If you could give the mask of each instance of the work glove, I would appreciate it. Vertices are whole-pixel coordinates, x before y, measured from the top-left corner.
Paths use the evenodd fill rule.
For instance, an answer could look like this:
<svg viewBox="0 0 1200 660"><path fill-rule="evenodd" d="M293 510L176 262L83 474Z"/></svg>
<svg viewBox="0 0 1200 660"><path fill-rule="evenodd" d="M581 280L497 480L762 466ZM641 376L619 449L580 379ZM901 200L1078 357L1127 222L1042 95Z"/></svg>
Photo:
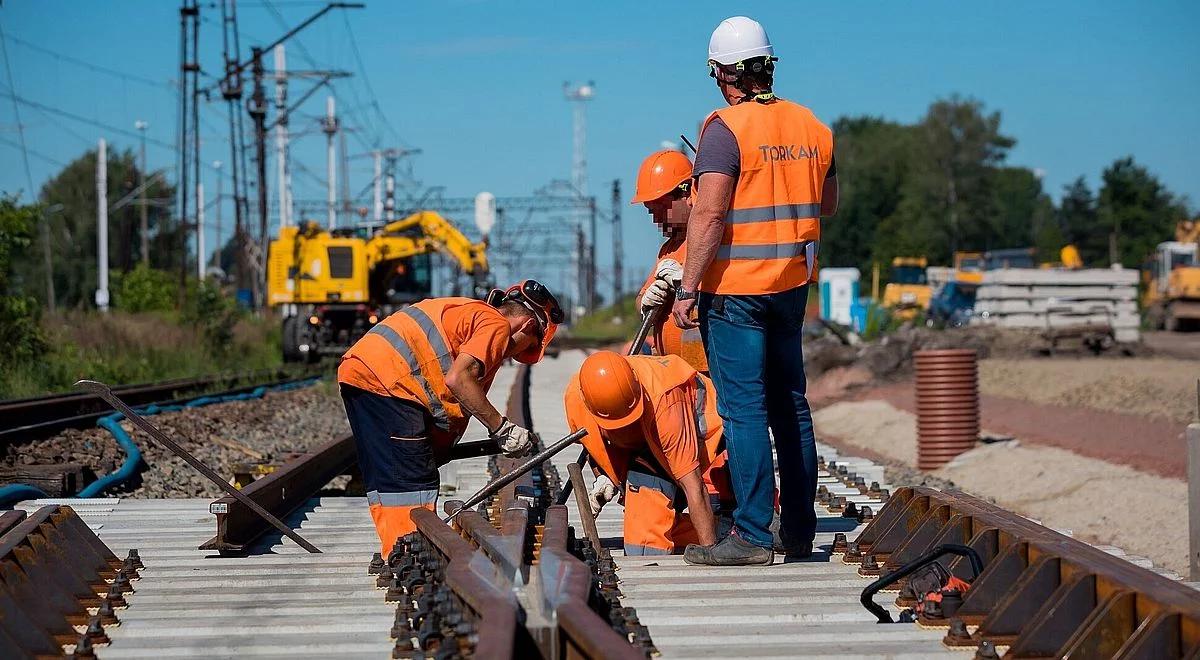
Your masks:
<svg viewBox="0 0 1200 660"><path fill-rule="evenodd" d="M617 494L617 489L615 485L607 476L601 475L595 480L589 493L589 501L593 514L598 514L602 507L608 502L614 499Z"/></svg>
<svg viewBox="0 0 1200 660"><path fill-rule="evenodd" d="M668 283L661 279L655 279L646 290L642 297L640 304L640 308L643 315L649 310L656 309L665 303L672 291L672 287Z"/></svg>
<svg viewBox="0 0 1200 660"><path fill-rule="evenodd" d="M667 258L660 261L656 268L656 277L660 280L667 282L672 288L682 281L684 270L682 265L674 259Z"/></svg>
<svg viewBox="0 0 1200 660"><path fill-rule="evenodd" d="M538 435L534 432L517 425L504 418L502 424L491 434L491 438L496 441L504 454L509 458L525 455L539 440Z"/></svg>

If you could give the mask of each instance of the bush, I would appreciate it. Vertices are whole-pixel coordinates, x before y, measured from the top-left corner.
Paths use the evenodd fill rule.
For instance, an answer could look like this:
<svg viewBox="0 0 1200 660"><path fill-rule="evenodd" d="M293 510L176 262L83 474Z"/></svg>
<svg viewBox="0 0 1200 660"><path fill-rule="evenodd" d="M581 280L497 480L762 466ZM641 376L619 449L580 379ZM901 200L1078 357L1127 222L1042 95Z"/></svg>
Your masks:
<svg viewBox="0 0 1200 660"><path fill-rule="evenodd" d="M143 312L172 312L176 306L177 283L170 273L154 269L144 262L140 262L130 273L114 276L114 306L128 312L136 313Z"/></svg>
<svg viewBox="0 0 1200 660"><path fill-rule="evenodd" d="M12 256L28 248L35 221L39 214L37 207L19 205L14 197L2 197L0 201L0 344L3 348L0 352L4 357L0 364L0 371L8 371L17 365L34 359L44 351L45 345L38 321L40 314L40 308L34 299L10 290L10 278L12 271Z"/></svg>
<svg viewBox="0 0 1200 660"><path fill-rule="evenodd" d="M238 321L239 313L235 301L223 295L218 287L206 281L195 281L190 284L187 300L181 315L183 321L194 325L202 330L206 348L210 355L217 357L227 356L233 344L234 328Z"/></svg>

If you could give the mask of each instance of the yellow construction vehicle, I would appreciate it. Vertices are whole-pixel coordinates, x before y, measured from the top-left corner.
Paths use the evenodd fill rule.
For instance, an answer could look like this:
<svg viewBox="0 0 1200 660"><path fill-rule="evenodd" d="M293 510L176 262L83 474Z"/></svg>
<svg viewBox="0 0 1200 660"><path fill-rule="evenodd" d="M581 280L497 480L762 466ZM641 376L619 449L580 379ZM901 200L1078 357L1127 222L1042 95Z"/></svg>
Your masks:
<svg viewBox="0 0 1200 660"><path fill-rule="evenodd" d="M281 311L284 361L316 361L322 355L339 355L379 321L393 311L429 296L432 288L431 253L440 253L452 261L462 272L470 276L472 290L467 294L482 298L490 288L486 242L472 243L455 225L434 211L421 211L377 229L324 230L315 222L281 228L278 238L269 243L267 302Z"/></svg>
<svg viewBox="0 0 1200 660"><path fill-rule="evenodd" d="M954 282L970 285L980 285L982 280L985 261L983 252L957 251L954 255Z"/></svg>
<svg viewBox="0 0 1200 660"><path fill-rule="evenodd" d="M1200 219L1177 223L1175 241L1159 243L1148 267L1142 271L1145 284L1142 300L1147 319L1152 327L1173 331L1188 329L1200 329Z"/></svg>
<svg viewBox="0 0 1200 660"><path fill-rule="evenodd" d="M914 318L919 311L927 308L932 294L926 275L927 259L923 257L895 257L892 262L889 283L885 286L882 303L884 307L892 308L897 318L908 319Z"/></svg>

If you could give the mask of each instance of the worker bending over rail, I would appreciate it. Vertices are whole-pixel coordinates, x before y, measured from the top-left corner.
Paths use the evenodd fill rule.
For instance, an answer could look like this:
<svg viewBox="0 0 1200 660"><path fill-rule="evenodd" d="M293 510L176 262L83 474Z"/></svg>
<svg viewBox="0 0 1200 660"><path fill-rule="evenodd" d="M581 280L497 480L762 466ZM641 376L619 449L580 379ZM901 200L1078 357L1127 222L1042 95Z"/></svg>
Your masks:
<svg viewBox="0 0 1200 660"><path fill-rule="evenodd" d="M544 286L533 280L526 280L504 291L494 290L486 302L456 297L423 300L397 311L375 326L344 354L337 373L347 415L356 443L358 461L367 490L367 499L385 557L398 537L415 530L411 515L413 508L435 508L439 486L438 466L448 461L450 447L464 434L470 415L479 420L506 455L519 457L539 441L536 434L509 421L486 398L496 372L507 357L530 365L539 361L564 316L558 302Z"/></svg>
<svg viewBox="0 0 1200 660"><path fill-rule="evenodd" d="M599 475L589 498L595 511L617 496L616 484L622 484L625 512L623 536L626 555L656 555L682 552L688 543L714 544L718 532L713 501L718 509L731 499L721 448L722 428L711 381L678 356L624 356L605 350L589 356L566 388L564 400L568 424L572 430L587 429L583 442Z"/></svg>
<svg viewBox="0 0 1200 660"><path fill-rule="evenodd" d="M729 107L714 111L703 124L694 171L696 189L687 232L687 258L672 314L679 328L697 327L689 316L699 300L699 325L723 420L735 495L734 532L716 545L688 547L684 560L697 564L739 565L772 563L776 548L795 558L810 555L815 532L816 455L811 413L805 395L801 332L809 284L816 276L821 217L834 214L838 198L831 131L807 108L773 94L774 49L761 24L740 15L723 21L709 38L708 69ZM775 496L772 435L778 460L781 537L777 547L770 530Z"/></svg>

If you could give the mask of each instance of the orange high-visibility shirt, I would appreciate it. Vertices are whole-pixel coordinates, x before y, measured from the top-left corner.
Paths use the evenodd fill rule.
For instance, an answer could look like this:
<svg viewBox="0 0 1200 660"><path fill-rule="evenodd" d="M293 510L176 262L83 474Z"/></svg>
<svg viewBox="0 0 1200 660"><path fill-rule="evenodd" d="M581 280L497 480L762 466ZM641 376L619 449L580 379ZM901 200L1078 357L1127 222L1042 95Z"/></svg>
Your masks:
<svg viewBox="0 0 1200 660"><path fill-rule="evenodd" d="M704 121L704 128L719 116L736 138L740 155L740 169L725 221L724 232L714 259L700 282L700 291L733 295L757 295L785 291L815 280L820 236L820 210L823 185L832 160L833 134L808 108L779 98L767 103L749 101L715 111Z"/></svg>
<svg viewBox="0 0 1200 660"><path fill-rule="evenodd" d="M698 468L703 472L717 460L722 437L722 422L716 410L716 393L711 381L677 355L660 356L626 356L642 387L646 400L645 411L640 422L646 446L659 463L676 479ZM592 414L584 404L577 375L570 382L564 395L567 420L572 431L587 427L588 434L582 442L599 468L617 484L626 480L630 461L638 450L613 445L606 441Z"/></svg>
<svg viewBox="0 0 1200 660"><path fill-rule="evenodd" d="M442 440L456 441L465 429L469 417L444 382L454 360L461 354L471 355L483 365L485 389L489 388L496 372L504 360L511 338L508 322L498 310L480 301L468 298L441 298L424 300L395 312L378 324L344 354L338 369L339 382L385 396L391 396L415 402L429 410Z"/></svg>

